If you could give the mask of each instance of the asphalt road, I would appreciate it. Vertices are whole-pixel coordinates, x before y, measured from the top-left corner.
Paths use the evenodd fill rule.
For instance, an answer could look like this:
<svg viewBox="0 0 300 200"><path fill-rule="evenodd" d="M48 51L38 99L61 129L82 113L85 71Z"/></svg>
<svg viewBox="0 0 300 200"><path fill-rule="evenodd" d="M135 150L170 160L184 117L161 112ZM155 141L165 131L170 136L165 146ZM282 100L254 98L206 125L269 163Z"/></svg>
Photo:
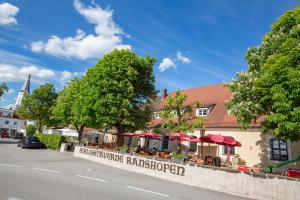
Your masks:
<svg viewBox="0 0 300 200"><path fill-rule="evenodd" d="M16 143L9 140L0 139L0 200L84 200L94 199L107 200L197 200L231 200L246 199L239 197L233 196L226 194L181 184L170 182L144 175L134 173L99 164L73 157L71 153L61 153L43 149L24 149L18 148Z"/></svg>

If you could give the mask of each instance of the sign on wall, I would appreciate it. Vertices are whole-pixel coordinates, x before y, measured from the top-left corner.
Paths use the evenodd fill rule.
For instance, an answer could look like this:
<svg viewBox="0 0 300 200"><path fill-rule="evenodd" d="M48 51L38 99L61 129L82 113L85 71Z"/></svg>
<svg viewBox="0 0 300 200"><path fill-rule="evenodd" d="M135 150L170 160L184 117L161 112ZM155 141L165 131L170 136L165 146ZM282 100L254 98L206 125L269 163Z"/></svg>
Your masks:
<svg viewBox="0 0 300 200"><path fill-rule="evenodd" d="M172 175L183 176L185 175L185 167L173 164L168 162L164 162L152 159L150 159L134 156L122 154L121 153L111 152L103 150L91 149L83 147L80 147L78 153L109 161L126 164L126 165L138 167L161 172L172 174Z"/></svg>

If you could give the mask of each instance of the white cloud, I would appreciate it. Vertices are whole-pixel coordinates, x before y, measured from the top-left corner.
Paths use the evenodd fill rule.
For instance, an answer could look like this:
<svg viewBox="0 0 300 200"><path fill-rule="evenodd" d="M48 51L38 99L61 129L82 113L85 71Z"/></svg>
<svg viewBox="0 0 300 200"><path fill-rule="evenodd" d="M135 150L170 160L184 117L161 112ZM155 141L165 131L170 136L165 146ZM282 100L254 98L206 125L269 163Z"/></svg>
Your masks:
<svg viewBox="0 0 300 200"><path fill-rule="evenodd" d="M56 75L55 71L51 70L52 69L43 68L35 66L24 66L18 67L14 65L2 63L0 63L0 80L4 81L5 82L15 82L22 81L26 80L29 74L31 74L34 82L39 83L49 79L55 77Z"/></svg>
<svg viewBox="0 0 300 200"><path fill-rule="evenodd" d="M19 8L11 4L7 3L1 3L0 6L0 25L4 26L7 25L17 25L17 20L15 18L18 12L19 12Z"/></svg>
<svg viewBox="0 0 300 200"><path fill-rule="evenodd" d="M181 52L177 52L176 56L177 60L183 63L190 63L191 61L191 59L185 56L183 56Z"/></svg>
<svg viewBox="0 0 300 200"><path fill-rule="evenodd" d="M164 58L160 64L159 65L159 70L162 72L166 71L167 69L174 68L175 70L176 66L172 59L168 58Z"/></svg>
<svg viewBox="0 0 300 200"><path fill-rule="evenodd" d="M13 89L9 89L7 93L10 94L15 93L15 90Z"/></svg>
<svg viewBox="0 0 300 200"><path fill-rule="evenodd" d="M55 56L70 58L75 58L83 60L91 58L99 58L105 54L115 49L131 49L131 45L124 45L122 42L123 36L127 35L123 31L113 20L113 11L108 9L103 9L97 4L93 3L93 6L86 6L79 1L81 0L74 0L74 6L77 12L86 18L87 21L92 24L95 24L95 34L87 34L82 30L78 29L76 35L72 37L61 38L53 34L46 42L38 41L31 43L31 50L35 52L43 52Z"/></svg>
<svg viewBox="0 0 300 200"><path fill-rule="evenodd" d="M22 82L26 80L29 74L31 75L31 80L37 84L41 84L48 81L53 82L57 82L61 84L62 85L66 84L70 79L76 76L79 76L83 73L64 71L55 71L51 69L32 65L30 66L20 66L20 67L13 65L4 63L0 63L0 80L6 82ZM11 89L7 92L10 93L14 93L15 91Z"/></svg>
<svg viewBox="0 0 300 200"><path fill-rule="evenodd" d="M40 63L40 61L30 57L22 55L12 52L1 49L0 50L0 60L2 63L6 63L18 66L23 66L34 65L31 63Z"/></svg>
<svg viewBox="0 0 300 200"><path fill-rule="evenodd" d="M60 72L60 80L59 80L62 86L63 85L64 85L73 78L76 77L81 76L84 74L82 73L75 72L63 71L64 72Z"/></svg>

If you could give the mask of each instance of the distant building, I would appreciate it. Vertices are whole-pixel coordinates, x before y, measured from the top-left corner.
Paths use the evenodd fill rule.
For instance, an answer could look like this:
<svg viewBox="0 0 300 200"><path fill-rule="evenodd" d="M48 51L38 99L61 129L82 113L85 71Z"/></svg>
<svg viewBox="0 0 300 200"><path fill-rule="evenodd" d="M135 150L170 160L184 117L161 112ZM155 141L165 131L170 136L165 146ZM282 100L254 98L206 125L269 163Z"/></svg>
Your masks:
<svg viewBox="0 0 300 200"><path fill-rule="evenodd" d="M19 131L22 129L24 129L26 124L26 120L22 119L16 115L16 109L20 106L23 99L26 95L30 93L30 74L19 92L17 97L16 102L14 107L9 109L4 108L0 108L0 131L2 130Z"/></svg>
<svg viewBox="0 0 300 200"><path fill-rule="evenodd" d="M15 111L11 109L8 109L0 108L0 129L4 129L17 131L24 128L25 124L25 120L21 119L17 116L15 115Z"/></svg>

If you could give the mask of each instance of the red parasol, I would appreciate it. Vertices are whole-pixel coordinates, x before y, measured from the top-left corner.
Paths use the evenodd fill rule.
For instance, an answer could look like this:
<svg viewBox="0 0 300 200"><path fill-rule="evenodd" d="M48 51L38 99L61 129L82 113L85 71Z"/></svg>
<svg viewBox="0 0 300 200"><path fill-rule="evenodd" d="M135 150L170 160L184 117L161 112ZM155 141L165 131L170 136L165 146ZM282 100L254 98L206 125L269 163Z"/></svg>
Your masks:
<svg viewBox="0 0 300 200"><path fill-rule="evenodd" d="M128 142L128 146L130 147L131 146L132 138L132 137L139 136L138 134L134 133L124 132L126 133L116 133L112 135L114 135L126 137L130 137L129 141Z"/></svg>
<svg viewBox="0 0 300 200"><path fill-rule="evenodd" d="M156 133L149 132L145 132L145 133L138 134L139 137L147 138L156 139L161 139L161 135Z"/></svg>
<svg viewBox="0 0 300 200"><path fill-rule="evenodd" d="M179 138L173 138L169 139L169 141L174 142L190 142L192 141L188 138L183 137Z"/></svg>
<svg viewBox="0 0 300 200"><path fill-rule="evenodd" d="M191 138L193 137L183 133L178 133L174 132L172 133L167 134L164 136L174 137L179 138L183 137L184 138Z"/></svg>
<svg viewBox="0 0 300 200"><path fill-rule="evenodd" d="M172 142L172 140L177 142L178 146L178 153L180 153L181 149L181 142L185 140L185 141L189 141L190 137L191 138L193 137L183 133L178 133L175 132L167 134L164 136L168 136L172 138L168 140L171 140Z"/></svg>
<svg viewBox="0 0 300 200"><path fill-rule="evenodd" d="M150 139L159 140L161 140L162 139L160 134L149 132L146 132L138 134L138 136L143 138L147 138L146 146L147 150L149 147Z"/></svg>
<svg viewBox="0 0 300 200"><path fill-rule="evenodd" d="M230 157L230 146L236 146L240 147L241 145L242 144L233 138L234 137L229 136L225 136L219 135L207 134L209 135L202 136L199 138L200 142L213 143L221 145L226 145L228 149L227 157L228 161Z"/></svg>

